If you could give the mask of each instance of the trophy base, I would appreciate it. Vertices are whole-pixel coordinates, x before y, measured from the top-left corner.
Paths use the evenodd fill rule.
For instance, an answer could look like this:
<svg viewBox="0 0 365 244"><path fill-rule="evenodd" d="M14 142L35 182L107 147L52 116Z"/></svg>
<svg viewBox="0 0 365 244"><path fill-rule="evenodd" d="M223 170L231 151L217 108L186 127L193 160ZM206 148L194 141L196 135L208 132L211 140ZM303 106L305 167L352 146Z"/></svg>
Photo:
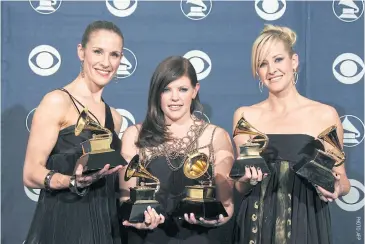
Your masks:
<svg viewBox="0 0 365 244"><path fill-rule="evenodd" d="M222 203L221 202L214 199L198 199L186 198L181 201L180 202L175 211L173 215L178 217L182 217L185 215L183 214L188 214L192 213L194 214L196 219L199 219L201 217L205 219L206 220L214 220L218 219L220 214L221 214L225 217L229 216L228 215Z"/></svg>
<svg viewBox="0 0 365 244"><path fill-rule="evenodd" d="M230 172L229 177L235 180L237 180L245 175L245 167L248 166L253 166L256 168L260 168L263 174L269 174L271 173L269 168L265 160L260 156L247 156L245 157L241 157L237 159L236 159Z"/></svg>
<svg viewBox="0 0 365 244"><path fill-rule="evenodd" d="M130 222L131 223L140 223L144 222L145 218L144 215L144 211L146 211L148 206L155 209L158 214L159 214L163 213L162 206L155 200L142 200L135 202L133 202L130 200L127 201L122 203L120 210L121 219L124 221L126 220Z"/></svg>
<svg viewBox="0 0 365 244"><path fill-rule="evenodd" d="M80 163L83 167L83 174L86 175L94 173L97 171L101 170L106 164L110 164L110 169L120 165L126 166L129 163L121 156L120 152L116 151L112 150L114 151L110 151L99 153L90 153L82 155L76 163L75 168L75 172Z"/></svg>
<svg viewBox="0 0 365 244"><path fill-rule="evenodd" d="M313 160L307 158L303 158L302 160L293 166L293 169L296 174L303 178L304 178L314 185L317 185L332 193L336 190L334 188L335 182L335 178L332 172L332 170L318 163Z"/></svg>

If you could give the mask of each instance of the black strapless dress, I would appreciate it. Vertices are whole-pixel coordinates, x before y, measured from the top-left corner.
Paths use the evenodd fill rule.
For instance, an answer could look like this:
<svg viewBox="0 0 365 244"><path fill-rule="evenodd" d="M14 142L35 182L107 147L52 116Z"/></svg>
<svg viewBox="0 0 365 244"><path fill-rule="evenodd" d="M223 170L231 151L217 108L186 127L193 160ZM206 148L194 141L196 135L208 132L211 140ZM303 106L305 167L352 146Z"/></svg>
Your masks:
<svg viewBox="0 0 365 244"><path fill-rule="evenodd" d="M269 143L262 155L268 163L271 170L272 174L254 187L250 193L245 196L241 204L240 209L236 216L233 239L235 244L287 244L291 243L300 244L327 244L332 243L331 224L330 213L328 204L320 199L314 187L309 183L295 174L290 168L302 158L302 154L313 155L314 149L322 146L311 136L303 134L269 134Z"/></svg>

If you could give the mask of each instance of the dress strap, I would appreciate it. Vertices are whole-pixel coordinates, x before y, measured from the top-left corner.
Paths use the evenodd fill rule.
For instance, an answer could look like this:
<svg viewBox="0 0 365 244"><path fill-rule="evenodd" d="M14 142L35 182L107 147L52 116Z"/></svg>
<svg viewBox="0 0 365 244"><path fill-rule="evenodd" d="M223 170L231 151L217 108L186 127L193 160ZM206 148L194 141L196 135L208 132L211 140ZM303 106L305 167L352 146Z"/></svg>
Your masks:
<svg viewBox="0 0 365 244"><path fill-rule="evenodd" d="M75 101L83 108L85 108L85 106L80 102L67 90L63 88L59 88L56 90L60 90L68 94L71 99L72 103L73 101L74 106L77 110L79 114L81 113L78 107L75 102ZM99 125L101 125L97 117L90 111L88 111L96 120ZM103 99L101 100L105 103Z"/></svg>

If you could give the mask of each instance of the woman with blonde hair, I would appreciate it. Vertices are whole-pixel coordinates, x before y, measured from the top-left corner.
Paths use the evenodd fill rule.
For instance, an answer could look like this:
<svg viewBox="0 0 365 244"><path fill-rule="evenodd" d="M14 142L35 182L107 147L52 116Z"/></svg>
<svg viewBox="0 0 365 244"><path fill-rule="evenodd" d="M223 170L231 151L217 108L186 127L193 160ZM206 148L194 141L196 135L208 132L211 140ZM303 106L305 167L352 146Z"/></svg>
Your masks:
<svg viewBox="0 0 365 244"><path fill-rule="evenodd" d="M331 223L328 203L349 192L350 184L343 164L332 169L335 177L335 189L333 193L311 183L294 172L293 166L301 160L304 154L313 155L315 149L323 147L316 138L323 130L333 125L337 125L337 133L342 147L343 135L343 129L338 115L334 107L304 97L297 91L296 86L298 79L298 55L294 52L293 47L296 41L296 33L287 27L266 25L252 46L252 70L254 77L259 77L259 87L261 91L266 87L269 93L268 98L254 105L241 107L235 111L233 121L233 130L242 116L259 131L266 134L269 139L268 145L261 155L265 160L270 170L270 175L263 174L262 169L251 166L246 168L245 175L236 182L236 189L244 195L237 217L234 230L234 243L238 244L249 243L271 243L284 244L288 243L323 244L332 243L331 236ZM233 138L237 148L254 137L247 135L238 135Z"/></svg>

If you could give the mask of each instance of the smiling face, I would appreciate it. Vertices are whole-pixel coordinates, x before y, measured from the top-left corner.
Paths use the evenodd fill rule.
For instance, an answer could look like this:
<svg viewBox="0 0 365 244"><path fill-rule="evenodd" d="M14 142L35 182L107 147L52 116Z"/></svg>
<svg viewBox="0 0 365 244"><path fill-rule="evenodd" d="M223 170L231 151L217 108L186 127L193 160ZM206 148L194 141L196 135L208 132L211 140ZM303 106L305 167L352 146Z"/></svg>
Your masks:
<svg viewBox="0 0 365 244"><path fill-rule="evenodd" d="M163 112L167 123L171 122L175 122L183 118L189 116L190 118L190 113L192 101L196 96L198 92L199 88L199 84L198 82L194 88L190 80L187 76L183 76L175 80L168 84L164 89L161 95L161 109Z"/></svg>
<svg viewBox="0 0 365 244"><path fill-rule="evenodd" d="M260 79L269 90L272 93L277 93L283 91L289 87L294 85L294 73L298 66L298 56L295 54L290 55L290 54L282 41L276 41L272 43L268 43L262 47L264 51L263 51L258 63L257 73ZM267 55L263 55L267 53Z"/></svg>
<svg viewBox="0 0 365 244"><path fill-rule="evenodd" d="M123 41L121 37L117 34L109 30L102 30L93 31L90 35L88 41L84 47L80 44L78 47L78 52L80 60L83 61L83 72L84 78L95 84L100 87L104 87L113 77L119 66L122 57Z"/></svg>

